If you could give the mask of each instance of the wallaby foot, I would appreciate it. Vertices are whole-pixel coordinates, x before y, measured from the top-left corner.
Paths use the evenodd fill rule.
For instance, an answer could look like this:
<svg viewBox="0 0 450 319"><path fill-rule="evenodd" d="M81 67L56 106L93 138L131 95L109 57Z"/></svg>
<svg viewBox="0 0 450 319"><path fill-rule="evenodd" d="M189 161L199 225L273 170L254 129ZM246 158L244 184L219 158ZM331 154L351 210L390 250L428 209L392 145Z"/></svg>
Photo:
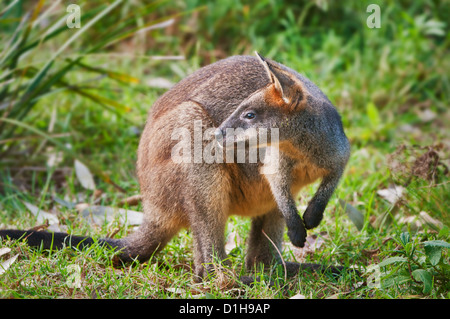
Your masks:
<svg viewBox="0 0 450 319"><path fill-rule="evenodd" d="M190 223L193 234L194 246L194 272L196 281L201 281L201 279L207 277L208 274L214 273L217 268L221 266L222 262L226 257L224 236L226 224L226 217L219 212L213 213L208 213L214 210L214 207L207 207L200 201L195 203L191 215L192 220Z"/></svg>
<svg viewBox="0 0 450 319"><path fill-rule="evenodd" d="M306 240L307 233L303 221L299 215L297 214L296 214L291 216L292 218L291 220L287 221L287 225L288 231L287 233L290 240L294 246L299 247L304 247Z"/></svg>
<svg viewBox="0 0 450 319"><path fill-rule="evenodd" d="M123 262L131 262L135 260L142 262L149 260L152 256L162 250L175 234L176 235L184 224L172 215L166 212L158 206L153 204L148 200L144 199L142 203L145 211L146 211L143 222L137 230L121 240L121 250L118 259Z"/></svg>

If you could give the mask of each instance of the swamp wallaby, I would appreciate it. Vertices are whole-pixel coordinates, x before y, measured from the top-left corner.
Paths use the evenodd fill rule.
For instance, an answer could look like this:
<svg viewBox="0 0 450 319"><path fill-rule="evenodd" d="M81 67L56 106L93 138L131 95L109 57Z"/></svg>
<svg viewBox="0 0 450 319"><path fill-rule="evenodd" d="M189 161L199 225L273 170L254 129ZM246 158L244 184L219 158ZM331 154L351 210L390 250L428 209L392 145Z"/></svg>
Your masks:
<svg viewBox="0 0 450 319"><path fill-rule="evenodd" d="M98 241L120 249L120 259L124 261L147 260L183 228L191 228L194 242L194 266L196 278L203 278L212 266L213 258L225 259L226 255L224 248L224 233L228 217L233 214L250 217L252 221L245 264L251 267L256 263L269 264L280 259L274 246L281 248L285 226L287 226L289 238L295 246L303 247L306 237L306 230L317 226L322 219L324 210L339 181L349 157L350 149L338 112L319 88L306 78L287 67L256 54L256 56L234 56L203 67L180 82L158 99L150 110L138 149L137 172L140 184L143 203L144 221L137 231L122 239L103 238ZM18 239L23 237L33 246L42 244L44 248L93 244L93 238L56 233L10 230L2 230L0 236ZM301 188L319 179L321 181L302 218L298 213L294 198ZM256 149L258 157L252 161L251 156ZM299 269L300 265L291 262L290 266Z"/></svg>

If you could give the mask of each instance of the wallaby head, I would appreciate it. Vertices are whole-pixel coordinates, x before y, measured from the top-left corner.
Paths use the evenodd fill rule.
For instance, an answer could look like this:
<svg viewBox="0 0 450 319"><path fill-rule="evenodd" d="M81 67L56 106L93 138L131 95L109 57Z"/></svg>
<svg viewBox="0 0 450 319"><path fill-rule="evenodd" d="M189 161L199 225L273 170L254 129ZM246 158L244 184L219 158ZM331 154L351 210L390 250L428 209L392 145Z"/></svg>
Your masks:
<svg viewBox="0 0 450 319"><path fill-rule="evenodd" d="M277 128L277 141L270 140L273 135L267 133L267 143L257 144L257 147L265 147L276 143L277 147L290 144L295 148L301 150L304 156L313 161L319 166L333 171L340 168L344 168L349 156L349 144L342 127L340 117L333 105L321 91L310 81L289 69L273 61L264 58L256 52L259 61L264 68L270 81L267 85L259 89L245 99L227 119L220 124L219 128L215 131L215 135L220 144L226 147L232 147L237 142L255 137L255 133L263 129L269 131ZM227 134L231 132L235 134Z"/></svg>
<svg viewBox="0 0 450 319"><path fill-rule="evenodd" d="M238 141L255 137L249 133L250 129L256 129L256 131L262 129L269 130L283 126L283 123L287 123L293 112L304 108L306 101L307 92L300 81L292 74L287 71L280 68L273 63L266 60L256 52L259 61L264 68L270 81L268 84L256 91L243 101L237 108L220 126L215 132L216 138L221 142L224 137L223 146L230 147ZM226 132L229 129L241 129L241 131L233 131L234 135ZM272 143L269 136L268 144ZM267 145L259 145L260 148Z"/></svg>

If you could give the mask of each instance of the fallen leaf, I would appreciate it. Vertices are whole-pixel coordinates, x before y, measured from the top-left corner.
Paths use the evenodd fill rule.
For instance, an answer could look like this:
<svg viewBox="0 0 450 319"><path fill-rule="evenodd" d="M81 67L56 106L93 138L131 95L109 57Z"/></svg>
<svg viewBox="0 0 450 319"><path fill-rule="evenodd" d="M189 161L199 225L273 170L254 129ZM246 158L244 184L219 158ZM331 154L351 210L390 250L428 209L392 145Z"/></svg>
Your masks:
<svg viewBox="0 0 450 319"><path fill-rule="evenodd" d="M392 204L395 204L402 197L403 193L405 190L405 188L401 186L394 185L394 186L384 189L378 190L377 193L379 195L388 201Z"/></svg>
<svg viewBox="0 0 450 319"><path fill-rule="evenodd" d="M419 214L420 218L424 221L430 226L438 230L440 230L444 226L442 222L438 220L433 218L427 213L423 211L422 210Z"/></svg>
<svg viewBox="0 0 450 319"><path fill-rule="evenodd" d="M419 220L417 216L403 216L398 219L398 223L401 224L408 225L408 227L412 230L417 230L421 228L423 224L423 222Z"/></svg>
<svg viewBox="0 0 450 319"><path fill-rule="evenodd" d="M408 225L409 228L414 231L422 229L424 225L425 224L437 231L438 231L443 227L443 223L440 221L431 217L427 212L421 211L418 216L403 216L399 218L398 219L398 223Z"/></svg>
<svg viewBox="0 0 450 319"><path fill-rule="evenodd" d="M77 203L79 204L75 204L74 207L76 210L80 212L90 207L90 204L86 203Z"/></svg>
<svg viewBox="0 0 450 319"><path fill-rule="evenodd" d="M364 225L364 215L357 209L350 204L345 201L339 198L339 202L341 206L345 211L358 230L362 229Z"/></svg>
<svg viewBox="0 0 450 319"><path fill-rule="evenodd" d="M16 254L16 255L12 257L0 264L0 275L4 274L15 260L16 260L19 255L20 254Z"/></svg>
<svg viewBox="0 0 450 319"><path fill-rule="evenodd" d="M424 109L426 110L421 111L423 110L418 111L417 114L419 118L422 122L430 122L434 120L437 116L437 114L431 110L429 109Z"/></svg>
<svg viewBox="0 0 450 319"><path fill-rule="evenodd" d="M371 258L379 257L378 256L379 251L380 253L380 248L375 248L377 249L367 250L364 249L360 252L364 253L362 254L368 257Z"/></svg>
<svg viewBox="0 0 450 319"><path fill-rule="evenodd" d="M23 202L23 203L34 216L36 216L37 222L40 224L44 224L46 219L47 220L48 220L49 225L59 225L59 221L57 217L53 214L51 214L40 209L36 206L32 204L27 202Z"/></svg>
<svg viewBox="0 0 450 319"><path fill-rule="evenodd" d="M95 190L96 186L92 175L90 171L87 166L84 165L84 164L77 160L75 160L74 165L77 178L83 187L90 190Z"/></svg>
<svg viewBox="0 0 450 319"><path fill-rule="evenodd" d="M103 191L99 189L95 189L93 195L94 201L102 200L101 199L104 194Z"/></svg>
<svg viewBox="0 0 450 319"><path fill-rule="evenodd" d="M5 248L0 248L0 256L7 254L12 250L10 248L4 247Z"/></svg>
<svg viewBox="0 0 450 319"><path fill-rule="evenodd" d="M312 234L314 235L307 236L305 246L312 252L314 252L322 246L325 242L325 241L323 238L323 237ZM322 235L327 235L326 233Z"/></svg>
<svg viewBox="0 0 450 319"><path fill-rule="evenodd" d="M191 294L191 298L194 299L202 299L206 297L207 297L207 296L206 292L205 294L201 293L203 294Z"/></svg>

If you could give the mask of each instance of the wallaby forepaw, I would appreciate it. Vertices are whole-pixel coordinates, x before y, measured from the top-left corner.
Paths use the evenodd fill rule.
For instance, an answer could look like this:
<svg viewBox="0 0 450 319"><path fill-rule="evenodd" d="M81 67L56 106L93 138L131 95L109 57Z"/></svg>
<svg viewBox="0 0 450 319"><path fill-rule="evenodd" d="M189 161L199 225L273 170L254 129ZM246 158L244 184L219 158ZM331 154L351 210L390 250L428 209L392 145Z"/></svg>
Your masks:
<svg viewBox="0 0 450 319"><path fill-rule="evenodd" d="M306 241L306 235L307 235L304 223L301 217L296 212L291 214L286 220L286 224L288 231L288 236L293 245L297 247L303 247Z"/></svg>
<svg viewBox="0 0 450 319"><path fill-rule="evenodd" d="M323 217L323 210L318 210L315 205L309 205L306 210L303 216L304 226L305 224L306 229L311 229L317 227L320 223Z"/></svg>
<svg viewBox="0 0 450 319"><path fill-rule="evenodd" d="M298 227L295 229L288 229L288 236L293 245L297 247L304 247L304 245L306 241L306 230L304 226L302 225Z"/></svg>

